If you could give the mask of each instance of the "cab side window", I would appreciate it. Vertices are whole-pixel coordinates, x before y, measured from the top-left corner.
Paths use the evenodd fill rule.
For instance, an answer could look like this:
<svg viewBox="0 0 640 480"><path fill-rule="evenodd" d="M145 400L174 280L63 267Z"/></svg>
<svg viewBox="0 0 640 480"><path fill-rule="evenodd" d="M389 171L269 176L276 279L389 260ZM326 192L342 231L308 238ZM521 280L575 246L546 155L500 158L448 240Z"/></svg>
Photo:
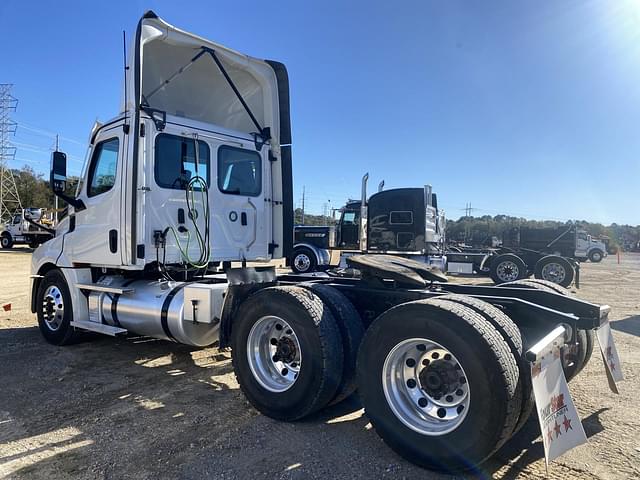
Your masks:
<svg viewBox="0 0 640 480"><path fill-rule="evenodd" d="M246 196L256 196L260 195L262 188L261 158L259 154L253 151L223 145L218 148L218 188L222 193Z"/></svg>
<svg viewBox="0 0 640 480"><path fill-rule="evenodd" d="M89 173L88 179L87 196L92 197L107 192L114 186L117 168L119 142L118 138L113 138L99 143L95 148Z"/></svg>

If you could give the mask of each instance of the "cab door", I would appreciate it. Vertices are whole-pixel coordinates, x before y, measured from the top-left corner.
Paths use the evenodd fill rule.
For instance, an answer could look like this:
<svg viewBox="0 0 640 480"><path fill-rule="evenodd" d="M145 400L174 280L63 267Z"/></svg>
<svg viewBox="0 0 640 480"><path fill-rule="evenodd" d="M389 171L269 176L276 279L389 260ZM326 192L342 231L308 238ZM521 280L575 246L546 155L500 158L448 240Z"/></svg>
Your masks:
<svg viewBox="0 0 640 480"><path fill-rule="evenodd" d="M252 147L245 148L249 143L241 147L234 145L218 144L213 162L216 167L215 183L210 187L212 220L212 249L214 260L254 260L267 259L269 255L269 244L271 240L271 190L270 167L266 153L268 148L264 147L259 151Z"/></svg>
<svg viewBox="0 0 640 480"><path fill-rule="evenodd" d="M67 235L65 243L70 251L71 260L75 263L89 263L94 265L117 266L122 265L122 255L120 241L120 230L122 182L122 160L125 156L122 123L117 123L99 132L93 145L85 175L77 198L83 202L85 208L76 208L74 213L75 219L75 226Z"/></svg>

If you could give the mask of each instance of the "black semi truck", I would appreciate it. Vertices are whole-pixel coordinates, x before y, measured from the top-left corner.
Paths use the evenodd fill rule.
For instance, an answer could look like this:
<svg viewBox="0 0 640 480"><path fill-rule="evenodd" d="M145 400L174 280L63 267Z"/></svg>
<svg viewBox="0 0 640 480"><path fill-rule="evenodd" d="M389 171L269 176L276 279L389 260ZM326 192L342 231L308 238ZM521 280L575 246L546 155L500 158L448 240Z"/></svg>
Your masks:
<svg viewBox="0 0 640 480"><path fill-rule="evenodd" d="M349 200L341 210L340 217L336 226L295 226L294 251L289 263L295 273L307 273L329 267L339 257L342 265L347 257L364 252L396 255L435 265L444 271L444 217L437 205L437 197L430 185L419 188L402 188L386 190L381 189L367 199L366 191L368 178L368 173L362 179L362 200ZM332 256L333 251L338 255Z"/></svg>

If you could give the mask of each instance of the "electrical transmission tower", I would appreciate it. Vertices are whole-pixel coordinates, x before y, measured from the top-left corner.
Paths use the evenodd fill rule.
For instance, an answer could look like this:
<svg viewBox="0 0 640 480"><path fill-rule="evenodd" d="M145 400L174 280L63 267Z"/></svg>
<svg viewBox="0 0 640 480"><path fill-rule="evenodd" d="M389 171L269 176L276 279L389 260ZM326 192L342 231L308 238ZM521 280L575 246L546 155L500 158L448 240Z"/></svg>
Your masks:
<svg viewBox="0 0 640 480"><path fill-rule="evenodd" d="M0 221L4 222L11 217L16 208L22 208L14 177L8 163L15 158L16 147L9 142L10 135L15 133L17 126L16 122L12 121L9 114L17 109L17 99L11 95L12 84L0 84Z"/></svg>

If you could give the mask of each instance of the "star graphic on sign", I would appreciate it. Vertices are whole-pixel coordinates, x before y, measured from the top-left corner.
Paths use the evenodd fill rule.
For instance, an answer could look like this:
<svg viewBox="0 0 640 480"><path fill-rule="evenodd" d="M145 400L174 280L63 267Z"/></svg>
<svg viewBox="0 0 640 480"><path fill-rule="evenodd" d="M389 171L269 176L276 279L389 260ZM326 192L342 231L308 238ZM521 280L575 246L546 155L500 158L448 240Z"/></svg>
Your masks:
<svg viewBox="0 0 640 480"><path fill-rule="evenodd" d="M561 429L559 424L558 424L556 420L555 423L554 430L556 434L556 438L558 438L561 434Z"/></svg>
<svg viewBox="0 0 640 480"><path fill-rule="evenodd" d="M610 362L610 367L612 371L615 371L616 366L614 362L612 362L614 361Z"/></svg>
<svg viewBox="0 0 640 480"><path fill-rule="evenodd" d="M607 358L611 358L613 357L612 348L613 347L609 346L608 345L606 354Z"/></svg>
<svg viewBox="0 0 640 480"><path fill-rule="evenodd" d="M566 414L564 417L564 421L562 422L565 428L565 432L566 432L570 429L572 429L571 422L571 420L566 417Z"/></svg>
<svg viewBox="0 0 640 480"><path fill-rule="evenodd" d="M553 440L552 430L549 428L548 427L547 435L549 443L551 443Z"/></svg>

